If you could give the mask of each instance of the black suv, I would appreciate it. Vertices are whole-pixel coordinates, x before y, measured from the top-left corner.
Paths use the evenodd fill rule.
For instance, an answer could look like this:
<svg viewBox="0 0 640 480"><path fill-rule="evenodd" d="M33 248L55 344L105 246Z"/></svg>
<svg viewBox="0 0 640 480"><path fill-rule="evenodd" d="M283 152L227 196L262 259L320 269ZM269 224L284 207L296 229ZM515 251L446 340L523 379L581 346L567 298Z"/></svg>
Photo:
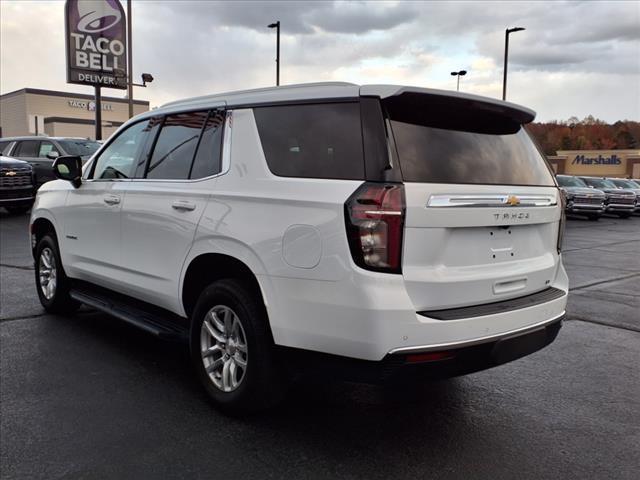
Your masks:
<svg viewBox="0 0 640 480"><path fill-rule="evenodd" d="M2 156L0 156L0 206L4 207L11 213L22 213L27 211L33 203L35 195L35 188L32 170L31 166L26 162Z"/></svg>
<svg viewBox="0 0 640 480"><path fill-rule="evenodd" d="M585 215L591 220L598 220L605 211L606 194L599 190L590 187L578 177L567 175L557 175L556 178L566 201L566 213L573 214Z"/></svg>
<svg viewBox="0 0 640 480"><path fill-rule="evenodd" d="M34 172L37 187L46 182L55 179L52 169L53 161L59 156L65 156L69 155L80 156L85 163L101 145L95 141L82 138L35 136L24 136L22 137L8 137L0 139L0 154L23 160L32 165Z"/></svg>
<svg viewBox="0 0 640 480"><path fill-rule="evenodd" d="M619 188L610 180L605 178L589 177L580 177L587 185L595 189L601 190L607 195L606 206L606 213L616 214L621 218L629 218L633 213L637 205L636 195L632 190Z"/></svg>

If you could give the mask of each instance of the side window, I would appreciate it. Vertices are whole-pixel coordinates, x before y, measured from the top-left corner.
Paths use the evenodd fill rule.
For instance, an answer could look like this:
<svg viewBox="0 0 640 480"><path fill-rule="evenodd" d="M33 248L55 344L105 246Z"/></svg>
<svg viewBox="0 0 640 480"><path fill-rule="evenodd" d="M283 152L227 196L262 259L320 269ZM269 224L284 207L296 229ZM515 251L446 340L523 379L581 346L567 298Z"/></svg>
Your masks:
<svg viewBox="0 0 640 480"><path fill-rule="evenodd" d="M335 103L331 104L294 105L253 108L262 145L269 169L277 176L338 179L364 179L364 163L359 103Z"/></svg>
<svg viewBox="0 0 640 480"><path fill-rule="evenodd" d="M167 115L163 123L147 169L146 179L188 179L191 166L204 122L207 118L208 112L195 112Z"/></svg>
<svg viewBox="0 0 640 480"><path fill-rule="evenodd" d="M147 138L145 131L149 123L148 121L143 121L134 124L120 134L105 149L96 160L93 173L89 178L98 179L122 179L131 178L136 166L136 160L139 156Z"/></svg>
<svg viewBox="0 0 640 480"><path fill-rule="evenodd" d="M11 142L7 141L2 141L4 142L0 142L0 154L4 154L5 149L8 150L8 148Z"/></svg>
<svg viewBox="0 0 640 480"><path fill-rule="evenodd" d="M38 157L42 158L46 158L48 153L52 151L58 152L57 151L57 150L51 142L47 141L41 141L40 144L39 150Z"/></svg>
<svg viewBox="0 0 640 480"><path fill-rule="evenodd" d="M223 126L225 116L224 111L214 110L210 112L205 124L189 178L194 179L202 178L216 174L221 171L221 150Z"/></svg>
<svg viewBox="0 0 640 480"><path fill-rule="evenodd" d="M27 140L25 141L21 141L16 148L15 156L24 157L38 157L38 149L40 141L32 140Z"/></svg>

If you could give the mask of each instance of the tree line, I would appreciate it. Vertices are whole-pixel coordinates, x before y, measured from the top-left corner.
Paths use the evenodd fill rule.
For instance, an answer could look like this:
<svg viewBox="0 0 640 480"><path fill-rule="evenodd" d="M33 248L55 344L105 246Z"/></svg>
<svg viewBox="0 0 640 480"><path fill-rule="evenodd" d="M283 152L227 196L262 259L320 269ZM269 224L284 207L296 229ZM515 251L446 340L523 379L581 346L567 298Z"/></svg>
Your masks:
<svg viewBox="0 0 640 480"><path fill-rule="evenodd" d="M624 149L635 149L640 148L640 122L625 120L609 124L590 115L581 120L573 116L565 121L553 121L545 123L532 123L527 126L530 133L535 137L546 155L555 155L558 150L601 150Z"/></svg>

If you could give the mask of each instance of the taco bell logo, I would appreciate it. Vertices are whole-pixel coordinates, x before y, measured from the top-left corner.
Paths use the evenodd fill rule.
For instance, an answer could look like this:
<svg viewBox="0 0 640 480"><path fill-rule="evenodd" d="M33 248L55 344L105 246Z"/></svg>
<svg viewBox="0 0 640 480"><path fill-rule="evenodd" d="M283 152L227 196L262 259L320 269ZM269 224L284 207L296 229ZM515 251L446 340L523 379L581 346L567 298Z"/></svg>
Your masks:
<svg viewBox="0 0 640 480"><path fill-rule="evenodd" d="M89 0L78 2L78 6L79 20L77 24L77 28L80 32L89 33L97 33L109 29L118 23L122 17L121 13L118 9L113 7L107 0Z"/></svg>
<svg viewBox="0 0 640 480"><path fill-rule="evenodd" d="M126 89L127 72L126 67L126 31L124 11L119 0L66 0L65 13L67 44L67 82L72 83Z"/></svg>

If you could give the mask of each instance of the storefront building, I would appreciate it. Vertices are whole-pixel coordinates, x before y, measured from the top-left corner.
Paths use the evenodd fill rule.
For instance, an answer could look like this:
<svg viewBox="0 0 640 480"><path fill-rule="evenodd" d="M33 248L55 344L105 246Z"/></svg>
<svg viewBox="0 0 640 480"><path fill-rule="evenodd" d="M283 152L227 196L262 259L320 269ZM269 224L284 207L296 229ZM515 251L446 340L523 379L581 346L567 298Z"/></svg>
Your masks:
<svg viewBox="0 0 640 480"><path fill-rule="evenodd" d="M95 104L93 95L78 94L48 90L27 88L0 95L0 137L43 134L53 136L81 137L95 139ZM102 136L105 140L128 119L128 103L127 99L102 96ZM134 100L134 114L138 114L149 110L149 101Z"/></svg>
<svg viewBox="0 0 640 480"><path fill-rule="evenodd" d="M640 150L593 150L571 151L557 151L555 156L547 156L549 162L557 174L563 174L585 176L603 177L640 178Z"/></svg>

